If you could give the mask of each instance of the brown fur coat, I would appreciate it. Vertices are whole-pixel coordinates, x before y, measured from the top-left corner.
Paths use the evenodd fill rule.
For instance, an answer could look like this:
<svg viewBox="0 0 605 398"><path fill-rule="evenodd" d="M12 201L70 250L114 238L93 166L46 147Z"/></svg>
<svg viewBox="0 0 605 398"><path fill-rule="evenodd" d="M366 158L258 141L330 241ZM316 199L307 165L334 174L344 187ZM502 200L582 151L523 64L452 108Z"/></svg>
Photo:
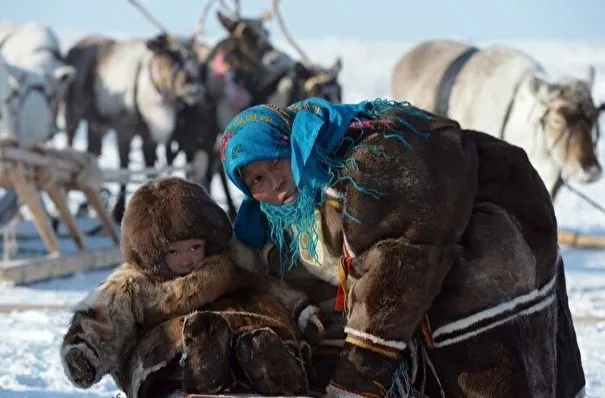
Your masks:
<svg viewBox="0 0 605 398"><path fill-rule="evenodd" d="M217 346L215 339L228 336L222 358L229 360L232 344L242 356L261 340L278 335L298 357L299 327L305 329L314 312L305 295L291 289L282 282L269 276L260 253L245 246L231 236L230 224L225 214L206 194L201 187L186 182L161 180L141 187L133 196L125 213L121 244L127 262L118 267L106 280L78 304L61 348L61 355L66 374L77 387L88 388L109 373L129 397L157 396L158 388L179 388L184 381L194 388L205 376L203 358L220 354L203 351ZM205 237L209 255L200 266L185 276L172 275L165 262L165 255L169 242L193 237ZM297 385L286 386L297 392L306 392L307 378L296 360L297 369L290 369L295 373ZM225 389L233 378L226 372L223 379L212 388ZM188 347L196 352L197 358L192 353L181 369L179 360ZM250 335L241 343L242 335L268 327L272 332ZM220 315L205 323L200 321L209 317L209 311ZM200 324L214 324L211 331L200 329ZM246 382L255 376L243 369ZM195 367L187 379L187 363ZM196 204L194 212L184 214L185 210ZM277 348L270 353L280 351L279 343L271 342ZM226 362L225 371L231 371L230 363ZM169 212L161 211L163 206L170 206ZM282 360L277 366L288 368ZM187 204L192 195L199 197ZM199 310L201 314L187 315ZM198 334L207 340L199 341Z"/></svg>
<svg viewBox="0 0 605 398"><path fill-rule="evenodd" d="M377 132L365 135L362 142L379 147L371 152L365 144L352 151L358 167L343 171L360 185L383 193L377 200L345 182L332 187L318 218L322 243L318 262L302 255L300 266L286 274L286 280L294 287L306 291L313 302L325 311L326 341L316 355L327 359L313 361L327 376L329 396L384 396L388 390L404 395L412 388L429 396L470 397L575 397L584 387L584 376L566 295L563 262L558 255L556 218L548 192L522 149L479 132L464 130L454 121L434 116L430 122L404 113L400 117L431 136L427 139L411 133L406 136L413 150ZM339 283L346 290L345 319L333 307ZM342 217L342 208L353 217Z"/></svg>

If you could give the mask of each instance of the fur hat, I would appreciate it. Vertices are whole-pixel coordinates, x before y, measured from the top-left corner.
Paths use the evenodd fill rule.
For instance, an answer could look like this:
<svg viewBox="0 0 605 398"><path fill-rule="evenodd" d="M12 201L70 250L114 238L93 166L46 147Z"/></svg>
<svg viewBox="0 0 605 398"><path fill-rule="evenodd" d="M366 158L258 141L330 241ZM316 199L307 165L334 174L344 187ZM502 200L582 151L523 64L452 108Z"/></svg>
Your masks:
<svg viewBox="0 0 605 398"><path fill-rule="evenodd" d="M210 197L202 186L177 177L169 177L151 180L138 188L128 202L121 225L121 248L125 261L136 267L148 276L157 280L165 280L176 276L167 268L166 257L169 244L176 241L191 239L206 239L206 255L213 255L225 249L232 236L232 226L224 210Z"/></svg>

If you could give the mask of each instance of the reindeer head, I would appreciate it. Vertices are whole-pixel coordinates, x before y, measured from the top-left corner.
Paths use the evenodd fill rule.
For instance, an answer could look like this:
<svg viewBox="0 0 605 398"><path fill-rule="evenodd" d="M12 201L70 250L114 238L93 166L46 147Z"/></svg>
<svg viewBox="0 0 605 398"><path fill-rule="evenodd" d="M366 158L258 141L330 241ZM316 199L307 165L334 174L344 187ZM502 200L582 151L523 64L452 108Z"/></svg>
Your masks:
<svg viewBox="0 0 605 398"><path fill-rule="evenodd" d="M264 14L257 18L243 18L238 16L234 20L217 10L217 16L221 24L228 32L234 43L244 55L252 59L260 60L266 52L272 49L272 45L269 39L269 33L264 24L269 17L269 14Z"/></svg>
<svg viewBox="0 0 605 398"><path fill-rule="evenodd" d="M194 105L203 97L203 89L200 77L200 66L193 52L173 36L169 34L167 29L143 6L136 0L127 0L136 8L155 26L159 29L162 33L146 42L146 46L153 54L150 69L150 79L158 92L170 99L181 101L188 105ZM154 76L154 69L158 71L158 76Z"/></svg>
<svg viewBox="0 0 605 398"><path fill-rule="evenodd" d="M342 103L342 88L338 81L338 74L342 66L339 58L332 67L326 69L315 65L307 66L300 62L296 62L284 80L281 84L281 89L288 91L287 98L288 103L295 102L310 97L316 97L325 99L333 103Z"/></svg>
<svg viewBox="0 0 605 398"><path fill-rule="evenodd" d="M282 33L291 46L300 54L303 62L297 62L289 75L291 82L291 87L290 102L297 101L309 97L320 97L335 103L342 103L342 89L338 81L338 75L342 67L342 62L339 57L331 68L323 68L314 64L303 50L295 41L289 31L279 9L279 0L272 0L272 14L276 19Z"/></svg>
<svg viewBox="0 0 605 398"><path fill-rule="evenodd" d="M41 76L24 69L7 65L0 56L0 80L6 80L0 91L0 99L3 103L0 106L6 114L2 115L2 126L6 134L17 139L22 142L44 142L56 132L55 116L52 98L53 93Z"/></svg>
<svg viewBox="0 0 605 398"><path fill-rule="evenodd" d="M601 107L597 108L594 103L591 93L594 80L594 68L590 67L588 79L564 78L557 82L549 82L539 75L534 76L531 85L531 91L544 108L544 112L541 121L544 134L545 147L553 159L561 168L563 178L568 178L584 183L593 182L600 178L602 171L595 152L598 136L598 118Z"/></svg>
<svg viewBox="0 0 605 398"><path fill-rule="evenodd" d="M198 102L202 97L203 93L203 89L200 77L200 65L195 55L182 44L167 34L163 33L153 38L146 41L147 48L153 53L151 69L151 79L157 90L167 97L179 100L188 105L192 105Z"/></svg>

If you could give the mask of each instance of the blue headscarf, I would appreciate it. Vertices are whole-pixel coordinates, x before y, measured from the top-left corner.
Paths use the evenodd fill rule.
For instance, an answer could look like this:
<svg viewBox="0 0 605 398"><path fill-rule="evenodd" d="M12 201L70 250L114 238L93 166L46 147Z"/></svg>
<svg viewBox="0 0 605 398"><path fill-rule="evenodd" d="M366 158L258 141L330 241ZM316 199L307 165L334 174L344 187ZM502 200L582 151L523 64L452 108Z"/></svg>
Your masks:
<svg viewBox="0 0 605 398"><path fill-rule="evenodd" d="M299 195L292 206L307 206L297 202L307 200L319 202L318 191L328 183L331 177L329 168L325 161L341 142L352 120L363 111L365 102L357 104L333 104L320 98L310 98L285 108L269 105L254 106L243 111L231 121L225 130L220 150L224 169L228 177L246 196L238 212L234 227L236 235L245 243L254 247L261 247L269 238L270 224L279 223L280 211L291 205L273 206L260 203L253 199L239 172L240 168L257 161L290 158L294 180L299 190ZM307 197L300 194L307 191ZM306 229L303 222L302 230Z"/></svg>

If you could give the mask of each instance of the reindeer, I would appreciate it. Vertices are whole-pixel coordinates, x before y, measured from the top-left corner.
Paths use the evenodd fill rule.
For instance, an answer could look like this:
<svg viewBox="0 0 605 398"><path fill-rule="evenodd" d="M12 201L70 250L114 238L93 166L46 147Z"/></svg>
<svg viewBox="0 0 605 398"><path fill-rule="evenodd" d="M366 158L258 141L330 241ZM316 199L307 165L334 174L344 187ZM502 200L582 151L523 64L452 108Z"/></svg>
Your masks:
<svg viewBox="0 0 605 398"><path fill-rule="evenodd" d="M56 125L56 119L51 105L53 92L49 92L50 88L42 76L27 69L12 65L5 61L4 57L0 54L0 139L16 140L21 143L40 143L46 141L51 135ZM14 230L22 216L20 212L20 202L16 193L6 189L0 200L0 220L5 238L5 243L10 242L13 252L17 249ZM55 228L58 220L52 221Z"/></svg>
<svg viewBox="0 0 605 398"><path fill-rule="evenodd" d="M336 103L342 102L342 88L338 80L338 75L342 67L342 61L338 58L332 67L325 68L312 62L305 52L297 44L288 31L278 6L279 0L273 0L271 13L265 13L266 17L275 17L284 36L288 42L301 56L302 61L296 61L285 53L276 49L265 52L260 65L250 74L257 82L254 88L250 88L251 98L248 105L270 103L284 107L292 103L310 97L320 97ZM230 217L234 220L236 211L221 164L217 160L219 155L215 147L214 151L210 153L208 172L206 180L210 181L215 173L219 174L226 199ZM222 132L228 123L236 114L225 111L221 114L219 107L218 124Z"/></svg>
<svg viewBox="0 0 605 398"><path fill-rule="evenodd" d="M0 136L13 138L23 142L44 142L58 130L56 123L59 105L67 87L75 72L74 68L66 64L62 56L59 41L53 31L49 27L33 22L18 24L6 21L0 21L0 120ZM7 190L0 201L2 218L12 218L6 227L5 232L17 224L20 217L20 204L16 193ZM58 227L58 219L53 217L53 227Z"/></svg>
<svg viewBox="0 0 605 398"><path fill-rule="evenodd" d="M289 31L279 9L279 4L280 0L272 0L272 12L285 39L295 50L301 56L301 61L297 61L293 62L292 67L279 79L274 93L268 98L266 102L275 104L281 106L286 106L294 102L310 97L320 97L335 103L342 103L342 87L338 81L338 76L342 68L342 60L338 57L330 68L326 68L311 61L308 55L303 51L302 47L298 45Z"/></svg>
<svg viewBox="0 0 605 398"><path fill-rule="evenodd" d="M546 185L554 201L562 182L568 179L582 183L591 183L601 178L602 170L595 152L598 135L598 117L604 106L596 107L591 94L595 77L594 68L590 67L586 78L575 78L567 77L557 80L550 78L540 64L530 56L517 49L501 45L495 45L480 49L465 43L448 40L437 40L420 43L399 59L392 76L392 94L395 99L411 101L417 106L457 120L465 128L483 131L523 148Z"/></svg>
<svg viewBox="0 0 605 398"><path fill-rule="evenodd" d="M179 120L173 138L179 149L175 150L172 145L166 146L166 159L170 165L180 150L185 152L187 164L193 165L195 180L201 183L210 191L210 182L216 173L220 175L230 217L235 217L236 210L232 200L226 179L222 171L215 145L220 134L231 119L248 106L264 103L273 103L284 106L310 96L322 97L334 102L342 102L341 87L337 79L342 65L339 58L331 68L324 68L311 63L308 57L290 37L275 2L272 10L264 12L257 18L243 18L237 9L233 12L234 16L230 17L218 10L217 17L229 35L210 50L196 38L204 30L203 23L212 3L210 1L204 9L198 26L189 45L198 47L199 60L202 65L202 77L206 91L205 100L193 106L185 106L179 116ZM303 62L298 62L272 46L264 23L274 16L277 17L284 34L301 55ZM209 114L214 116L211 121Z"/></svg>
<svg viewBox="0 0 605 398"><path fill-rule="evenodd" d="M60 43L54 31L49 27L33 22L28 22L20 25L6 21L0 21L0 52L7 64L34 75L26 80L35 81L36 88L41 83L40 89L46 98L46 104L39 105L51 109L52 118L56 121L59 106L68 86L75 74L75 69L67 64L61 53ZM54 123L50 132L42 131L35 134L40 137L50 137L58 130ZM32 124L36 121L27 121Z"/></svg>
<svg viewBox="0 0 605 398"><path fill-rule="evenodd" d="M277 69L283 66L273 64L268 65L263 62L266 55L274 51L264 24L272 15L266 11L257 18L243 18L237 9L231 17L220 11L216 13L218 20L228 33L227 37L221 40L208 52L198 40L191 40L190 47L197 46L206 96L203 101L193 106L184 107L179 116L179 122L172 138L178 145L177 151L170 145L166 146L166 159L170 165L180 150L184 151L188 164L193 164L195 179L210 190L210 182L217 169L217 158L215 154L216 141L220 133L230 120L247 107L254 104L253 100L264 88L259 84L263 77L274 75ZM228 197L229 213L234 216L235 209L232 205L232 200ZM207 12L206 8L200 19L200 27ZM201 26L195 33L204 31Z"/></svg>
<svg viewBox="0 0 605 398"><path fill-rule="evenodd" d="M117 41L107 37L91 36L81 39L68 52L67 61L78 70L66 96L65 107L66 130L69 144L73 146L73 139L80 120L87 120L89 127L88 151L100 155L102 137L110 129L115 129L121 169L127 168L130 144L135 135L141 136L143 143L143 153L146 165L151 168L156 161L155 143L167 143L176 128L178 112L186 105L194 105L202 99L203 90L199 74L199 64L191 50L172 36L134 0L129 0L136 6L163 32L148 40L136 39ZM125 203L126 187L123 183L113 213L117 222L121 221Z"/></svg>

